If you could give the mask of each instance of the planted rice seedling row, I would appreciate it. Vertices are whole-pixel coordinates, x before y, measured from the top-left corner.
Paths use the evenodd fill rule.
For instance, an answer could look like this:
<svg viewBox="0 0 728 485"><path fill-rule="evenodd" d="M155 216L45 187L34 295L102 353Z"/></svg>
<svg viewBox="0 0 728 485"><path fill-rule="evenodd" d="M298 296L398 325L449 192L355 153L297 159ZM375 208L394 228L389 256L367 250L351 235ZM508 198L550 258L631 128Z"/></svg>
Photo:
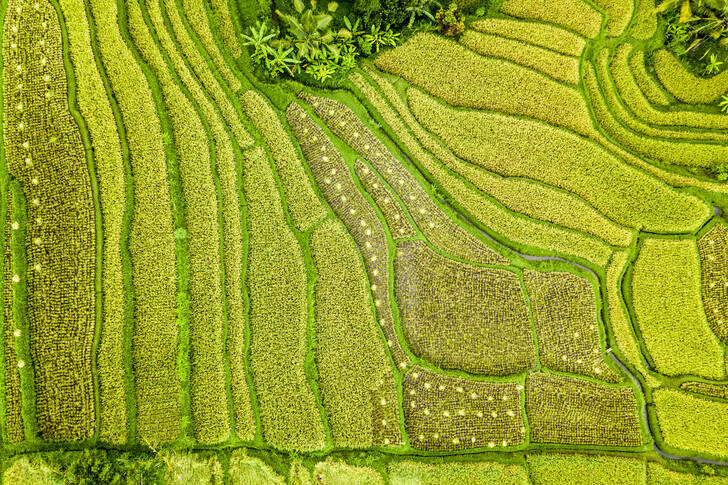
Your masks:
<svg viewBox="0 0 728 485"><path fill-rule="evenodd" d="M15 219L13 195L12 190L8 189L6 199L5 232L3 266L3 308L4 326L3 330L4 342L4 408L5 414L3 439L14 444L24 440L24 426L22 412L20 366L24 366L16 350L22 331L19 324L14 317L15 286L21 282L15 277L13 263L13 236L19 229L19 222Z"/></svg>
<svg viewBox="0 0 728 485"><path fill-rule="evenodd" d="M555 51L568 56L580 57L586 44L585 38L553 25L516 19L502 18L485 18L470 22L469 27L477 31L491 34L510 39L517 40L537 46Z"/></svg>
<svg viewBox="0 0 728 485"><path fill-rule="evenodd" d="M312 233L310 243L316 275L314 298L316 342L315 347L318 372L323 404L326 410L334 446L346 448L363 448L375 445L397 445L403 442L399 425L399 404L394 376L385 344L380 335L375 315L372 311L367 275L356 247L343 225L339 221L330 220L316 227Z"/></svg>
<svg viewBox="0 0 728 485"><path fill-rule="evenodd" d="M654 69L659 80L668 92L679 100L689 104L711 104L728 91L728 72L723 72L711 78L703 79L691 74L674 54L664 49L659 49L654 56Z"/></svg>
<svg viewBox="0 0 728 485"><path fill-rule="evenodd" d="M645 51L635 49L630 47L631 52L628 61L632 76L642 92L645 98L651 103L660 106L667 106L671 104L671 99L664 89L654 77L647 70L645 58ZM620 46L617 50L616 59L621 56L620 52L629 50L629 48Z"/></svg>
<svg viewBox="0 0 728 485"><path fill-rule="evenodd" d="M311 117L297 103L291 103L286 112L288 121L299 143L317 184L334 212L344 223L357 245L367 271L368 279L377 317L396 365L401 371L406 368L410 360L402 348L396 332L390 297L389 272L389 250L386 233L376 214L356 186L345 162L329 138Z"/></svg>
<svg viewBox="0 0 728 485"><path fill-rule="evenodd" d="M503 448L522 445L526 440L526 431L522 412L523 406L523 385L517 381L509 382L492 382L468 380L437 373L415 366L408 371L404 378L403 389L405 424L412 446L418 449L434 451L452 451L475 448Z"/></svg>
<svg viewBox="0 0 728 485"><path fill-rule="evenodd" d="M95 407L92 368L95 321L95 249L94 208L85 153L78 126L69 111L60 25L52 5L13 0L9 4L4 26L3 51L4 136L8 172L22 184L25 198L28 202L26 243L27 271L25 275L14 275L12 279L27 278L30 351L33 360L38 425L43 438L50 441L82 439L92 436L95 430Z"/></svg>
<svg viewBox="0 0 728 485"><path fill-rule="evenodd" d="M474 374L501 375L515 374L534 367L537 361L527 306L518 275L508 270L475 266L445 258L436 253L421 240L399 242L397 246L394 266L396 298L400 309L403 331L412 351L421 358L445 369L457 369Z"/></svg>
<svg viewBox="0 0 728 485"><path fill-rule="evenodd" d="M728 345L728 228L725 223L717 223L697 241L698 247L701 272L701 285L702 301L709 324L714 333L724 344Z"/></svg>
<svg viewBox="0 0 728 485"><path fill-rule="evenodd" d="M581 0L505 0L501 6L501 12L514 17L537 20L555 24L588 38L594 38L599 34L602 21L602 14L585 1Z"/></svg>
<svg viewBox="0 0 728 485"><path fill-rule="evenodd" d="M507 264L507 259L474 237L452 221L432 200L430 195L421 187L413 176L391 153L384 145L358 118L351 110L342 104L332 100L302 96L311 102L311 106L333 132L344 140L370 163L398 196L420 230L433 244L454 256L476 262L488 264Z"/></svg>
<svg viewBox="0 0 728 485"><path fill-rule="evenodd" d="M728 385L724 384L715 384L698 381L694 381L692 382L685 382L679 386L683 390L691 392L721 399L728 400Z"/></svg>

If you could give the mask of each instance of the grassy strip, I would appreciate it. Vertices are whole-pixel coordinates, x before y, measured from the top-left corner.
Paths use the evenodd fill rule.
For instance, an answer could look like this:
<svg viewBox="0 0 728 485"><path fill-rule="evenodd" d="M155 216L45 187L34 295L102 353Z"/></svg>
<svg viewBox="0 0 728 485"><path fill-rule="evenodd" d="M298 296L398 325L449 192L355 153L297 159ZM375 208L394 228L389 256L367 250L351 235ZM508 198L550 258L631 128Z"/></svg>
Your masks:
<svg viewBox="0 0 728 485"><path fill-rule="evenodd" d="M250 293L251 365L260 407L264 438L270 444L280 449L297 450L315 450L323 447L325 435L314 396L306 380L303 364L306 352L307 301L306 296L306 272L301 247L285 221L281 201L266 154L262 148L246 152L244 159L243 184L248 205L250 244L247 285Z"/></svg>
<svg viewBox="0 0 728 485"><path fill-rule="evenodd" d="M585 38L555 26L546 24L503 18L486 18L470 22L469 27L477 31L492 34L510 39L518 40L570 56L581 56L586 44Z"/></svg>
<svg viewBox="0 0 728 485"><path fill-rule="evenodd" d="M685 382L680 385L680 389L687 391L721 399L728 400L728 385L724 384L714 384L697 381L693 381L691 382Z"/></svg>
<svg viewBox="0 0 728 485"><path fill-rule="evenodd" d="M490 200L488 196L468 185L441 165L439 159L451 168L455 167L467 173L467 166L455 157L418 124L392 86L373 71L367 71L397 110L392 109L376 90L358 74L353 74L350 78L356 86L374 106L394 132L399 140L410 154L437 182L452 197L471 214L474 219L485 227L506 238L513 244L527 251L542 251L546 249L601 265L605 265L612 251L602 243L572 232L568 232L551 224L541 223L512 213Z"/></svg>
<svg viewBox="0 0 728 485"><path fill-rule="evenodd" d="M95 430L95 398L92 373L95 318L95 249L94 208L87 163L79 129L69 110L67 99L68 88L62 54L62 37L56 10L49 4L39 5L38 9L12 2L5 23L3 48L7 54L4 58L4 113L4 132L8 171L23 184L26 199L30 201L26 244L28 257L28 314L30 322L30 349L34 366L37 416L41 435L51 441L91 438Z"/></svg>
<svg viewBox="0 0 728 485"><path fill-rule="evenodd" d="M251 405L250 391L244 363L245 330L244 297L242 269L243 248L236 158L241 156L239 148L224 122L222 114L216 104L212 102L193 73L183 59L166 29L157 4L151 1L150 8L147 12L150 24L155 26L159 42L166 53L171 64L182 83L189 92L207 122L215 144L216 166L220 176L223 224L224 250L225 288L228 311L228 330L226 344L231 376L230 380L236 431L239 438L252 440L255 426Z"/></svg>
<svg viewBox="0 0 728 485"><path fill-rule="evenodd" d="M247 90L240 98L246 113L260 131L266 144L270 150L283 187L288 209L297 228L301 231L306 231L327 214L325 209L315 193L298 153L289 135L283 126L277 114L266 100L257 91Z"/></svg>
<svg viewBox="0 0 728 485"><path fill-rule="evenodd" d="M610 382L618 382L622 379L609 367L602 353L600 332L595 301L597 297L591 283L586 279L570 273L560 272L543 273L527 270L524 273L524 280L530 299L538 338L540 363L547 367L558 371L584 375Z"/></svg>
<svg viewBox="0 0 728 485"><path fill-rule="evenodd" d="M649 373L643 362L643 358L632 329L629 315L625 308L620 292L622 279L629 260L629 253L625 251L614 252L606 270L606 306L608 310L608 319L610 327L614 335L617 347L626 358L628 364L632 365L642 376L650 387L656 387L660 384Z"/></svg>
<svg viewBox="0 0 728 485"><path fill-rule="evenodd" d="M647 485L724 485L728 484L728 477L722 476L715 476L697 475L693 473L686 473L675 471L653 462L647 462Z"/></svg>
<svg viewBox="0 0 728 485"><path fill-rule="evenodd" d="M664 49L659 49L654 56L654 66L657 77L668 92L681 101L691 104L711 104L728 91L728 71L706 79L697 77L686 70L675 55Z"/></svg>
<svg viewBox="0 0 728 485"><path fill-rule="evenodd" d="M207 14L207 10L203 0L177 0L178 10L181 14L183 13L203 49L211 59L216 69L233 92L236 93L241 90L241 84L236 75L232 72L218 46L213 35ZM166 3L169 9L171 7L171 3Z"/></svg>
<svg viewBox="0 0 728 485"><path fill-rule="evenodd" d="M721 143L710 143L695 141L698 139L706 139L726 143L728 136L715 133L702 134L683 130L671 130L663 128L656 128L637 119L624 107L610 79L608 49L603 49L597 57L595 65L596 73L596 79L609 107L620 124L614 126L622 129L608 132L612 137L624 146L652 159L687 166L705 166L709 167L720 163L724 158L728 158L728 146ZM586 72L588 77L594 75L593 66L587 66ZM690 137L696 140L685 140Z"/></svg>
<svg viewBox="0 0 728 485"><path fill-rule="evenodd" d="M660 431L666 444L677 449L707 454L723 458L728 457L728 403L707 400L682 392L670 389L656 389L652 394Z"/></svg>
<svg viewBox="0 0 728 485"><path fill-rule="evenodd" d="M642 439L636 398L631 387L607 387L590 381L563 376L540 373L529 374L526 380L526 407L530 429L531 442L540 443L557 443L579 445L596 445L630 447L636 447L642 445Z"/></svg>
<svg viewBox="0 0 728 485"><path fill-rule="evenodd" d="M231 18L232 14L230 10L228 0L211 0L211 7L215 20L218 25L218 30L225 44L225 47L233 57L237 58L242 55L242 50Z"/></svg>
<svg viewBox="0 0 728 485"><path fill-rule="evenodd" d="M496 171L505 176L524 176L572 192L588 201L598 210L613 220L628 227L642 228L652 231L692 231L701 226L709 212L706 204L694 197L682 194L625 164L598 145L559 128L534 121L495 113L460 110L447 106L415 90L409 90L409 107L424 127L440 137L455 154L488 170Z"/></svg>
<svg viewBox="0 0 728 485"><path fill-rule="evenodd" d="M291 103L286 113L288 121L299 143L317 184L326 199L338 217L342 220L353 237L362 254L376 308L377 319L386 339L395 363L401 370L406 367L410 359L401 347L396 330L390 297L389 247L385 230L373 209L358 189L345 162L329 138L310 116L297 103Z"/></svg>
<svg viewBox="0 0 728 485"><path fill-rule="evenodd" d="M316 484L327 485L353 484L360 485L385 485L385 479L378 471L371 467L367 467L351 466L342 461L327 460L316 463L313 475Z"/></svg>
<svg viewBox="0 0 728 485"><path fill-rule="evenodd" d="M621 46L617 49L616 60L622 56L622 52L631 52L628 61L631 73L640 90L650 103L662 106L667 106L671 104L670 98L663 89L661 85L657 82L647 70L645 62L645 51L641 50L633 50L630 44L623 44L624 47ZM623 93L624 98L630 97ZM639 97L635 95L636 100ZM615 83L617 81L615 75Z"/></svg>
<svg viewBox="0 0 728 485"><path fill-rule="evenodd" d="M4 279L3 283L4 337L4 405L3 440L13 444L21 442L24 438L24 426L23 422L20 373L18 365L18 355L16 351L16 341L21 334L21 330L14 320L13 302L14 298L13 264L13 234L18 232L19 224L15 219L14 213L12 189L8 189L6 200L5 234L4 245L3 271Z"/></svg>
<svg viewBox="0 0 728 485"><path fill-rule="evenodd" d="M452 221L433 201L431 196L421 187L413 176L393 155L389 150L352 111L342 104L332 100L307 96L301 96L309 101L316 112L333 132L345 140L350 146L367 159L401 199L407 210L424 235L435 245L456 257L486 264L507 264L507 259L474 237Z"/></svg>
<svg viewBox="0 0 728 485"><path fill-rule="evenodd" d="M136 47L157 76L172 124L185 204L185 219L189 240L191 318L190 323L192 363L191 370L191 400L196 439L202 443L215 443L225 440L229 435L230 430L226 396L223 345L224 320L223 295L220 278L221 270L217 193L214 181L206 131L194 107L177 84L148 31L137 2L128 5L129 28Z"/></svg>
<svg viewBox="0 0 728 485"><path fill-rule="evenodd" d="M528 43L501 37L498 35L483 33L467 30L459 39L462 44L482 55L506 59L524 66L529 67L548 75L558 81L573 85L579 85L579 58L568 56L535 46Z"/></svg>
<svg viewBox="0 0 728 485"><path fill-rule="evenodd" d="M505 14L520 18L533 19L556 24L588 38L594 38L599 34L602 21L602 14L593 8L586 2L582 0L505 0L501 6L500 11Z"/></svg>
<svg viewBox="0 0 728 485"><path fill-rule="evenodd" d="M508 270L475 266L444 258L429 248L422 240L399 242L394 263L395 273L395 287L404 333L413 352L423 359L445 369L459 369L473 374L505 375L518 373L536 366L536 359L527 306L518 275Z"/></svg>
<svg viewBox="0 0 728 485"><path fill-rule="evenodd" d="M708 378L724 378L723 350L716 336L711 332L701 304L700 285L700 269L697 249L693 240L645 239L641 246L632 277L632 303L643 340L655 363L656 371L668 375L692 374Z"/></svg>
<svg viewBox="0 0 728 485"><path fill-rule="evenodd" d="M611 485L617 483L633 485L644 485L646 481L646 462L642 459L617 456L603 456L568 454L528 454L526 460L533 485L554 485L567 483L577 485Z"/></svg>
<svg viewBox="0 0 728 485"><path fill-rule="evenodd" d="M638 51L630 58L633 47L629 44L622 44L617 49L610 65L610 74L625 105L639 118L650 124L663 125L677 125L690 128L703 128L713 130L728 128L728 117L722 114L682 110L678 111L667 111L654 108L649 102L655 102L645 96L643 85L647 82L647 91L657 88L644 67L643 61L638 60L643 56L643 51ZM683 138L713 139L726 141L726 136L715 132L689 131L683 130L679 132ZM639 76L646 76L647 79L637 77L634 59L637 59L636 65L642 65L642 72ZM654 98L654 93L648 97ZM663 93L657 89L657 93Z"/></svg>
<svg viewBox="0 0 728 485"><path fill-rule="evenodd" d="M361 182L364 189L372 198L382 213L394 239L402 239L414 236L416 232L411 223L405 211L403 210L396 197L380 176L365 163L361 160L357 159L354 167L357 176Z"/></svg>
<svg viewBox="0 0 728 485"><path fill-rule="evenodd" d="M75 0L60 0L69 37L69 48L78 90L78 103L82 115L93 123L88 123L99 183L103 226L103 320L98 358L98 368L100 384L100 438L104 441L118 444L126 441L127 427L124 360L123 356L125 303L121 246L122 229L125 207L125 190L124 167L119 136L116 130L116 122L100 75L97 70L89 34L89 27L83 3Z"/></svg>
<svg viewBox="0 0 728 485"><path fill-rule="evenodd" d="M635 6L633 0L592 0L594 4L604 10L606 14L606 31L610 37L619 37L624 33L632 18Z"/></svg>
<svg viewBox="0 0 728 485"><path fill-rule="evenodd" d="M709 323L713 331L723 343L728 345L728 226L724 223L717 223L698 240L698 248L700 257L702 300Z"/></svg>
<svg viewBox="0 0 728 485"><path fill-rule="evenodd" d="M153 444L173 441L182 433L181 388L177 370L178 330L176 316L176 285L174 227L161 127L149 86L143 74L116 27L117 17L116 4L94 0L90 3L96 26L98 46L126 128L134 180L134 210L130 238L135 300L135 325L133 340L133 357L136 399L138 404L137 423L137 434L141 442Z"/></svg>
<svg viewBox="0 0 728 485"><path fill-rule="evenodd" d="M493 485L521 485L529 482L528 471L520 464L506 464L495 462L461 462L439 463L426 463L414 461L399 461L390 463L387 470L392 485L453 485L470 484Z"/></svg>
<svg viewBox="0 0 728 485"><path fill-rule="evenodd" d="M316 359L324 404L326 408L335 447L356 448L402 442L399 428L397 392L388 356L382 341L372 309L365 270L357 250L342 224L334 221L328 221L316 227L311 236L310 244L317 277L315 287L316 341Z"/></svg>
<svg viewBox="0 0 728 485"><path fill-rule="evenodd" d="M501 59L484 57L463 46L444 37L426 33L418 33L396 48L382 53L376 58L375 63L378 68L401 77L452 105L495 111L536 118L546 122L567 128L583 135L590 136L594 134L591 118L581 94L574 88L560 84L544 74Z"/></svg>
<svg viewBox="0 0 728 485"><path fill-rule="evenodd" d="M219 81L211 70L202 54L198 50L193 40L187 31L173 0L154 0L146 4L157 32L166 31L177 40L179 50L186 60L188 69L194 73L219 109L226 123L232 131L239 146L245 148L253 145L253 139L244 127L233 101L227 96L224 84ZM162 12L162 2L167 8Z"/></svg>
<svg viewBox="0 0 728 485"><path fill-rule="evenodd" d="M433 451L452 451L477 448L506 448L523 444L526 436L522 411L522 385L518 382L498 382L476 381L440 374L415 366L406 373L403 385L405 424L412 441L412 446L418 449Z"/></svg>
<svg viewBox="0 0 728 485"><path fill-rule="evenodd" d="M630 32L635 39L642 40L647 40L654 36L657 28L657 18L655 6L655 0L635 0L635 10L633 22Z"/></svg>

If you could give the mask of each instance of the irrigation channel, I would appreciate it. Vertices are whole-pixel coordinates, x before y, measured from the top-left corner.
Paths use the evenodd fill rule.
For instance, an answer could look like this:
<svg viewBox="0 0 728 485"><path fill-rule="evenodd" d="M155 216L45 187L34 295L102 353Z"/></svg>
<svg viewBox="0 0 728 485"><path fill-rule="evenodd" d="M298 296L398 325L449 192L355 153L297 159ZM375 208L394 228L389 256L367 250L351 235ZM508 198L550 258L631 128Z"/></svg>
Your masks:
<svg viewBox="0 0 728 485"><path fill-rule="evenodd" d="M696 457L677 455L666 452L659 448L655 439L655 432L648 418L647 401L642 383L613 352L607 340L605 347L610 357L631 379L637 387L643 399L642 415L653 443L654 451L664 458L672 460L686 460L711 465L728 467L728 462L707 459ZM559 256L540 256L523 253L496 239L486 232L447 200L441 197L440 201L446 205L461 219L489 240L529 261L540 261L551 260L560 261L580 268L592 274L601 285L601 279L595 271L581 264ZM400 146L374 118L366 107L365 107L372 123L379 128L380 132L393 144L412 167L416 169L426 183L433 189L437 188L431 179L414 163ZM714 216L721 216L722 212L719 207L714 206Z"/></svg>

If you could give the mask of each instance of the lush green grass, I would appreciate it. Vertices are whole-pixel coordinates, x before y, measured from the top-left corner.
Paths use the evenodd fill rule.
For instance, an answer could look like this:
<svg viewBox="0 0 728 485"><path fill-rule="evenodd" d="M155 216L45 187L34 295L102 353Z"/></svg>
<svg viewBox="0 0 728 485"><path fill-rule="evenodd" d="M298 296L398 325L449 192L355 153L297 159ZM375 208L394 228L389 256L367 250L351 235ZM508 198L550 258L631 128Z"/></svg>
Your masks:
<svg viewBox="0 0 728 485"><path fill-rule="evenodd" d="M416 232L411 223L406 213L398 202L399 201L383 180L370 166L361 160L357 160L354 167L357 176L362 184L363 188L373 199L379 209L382 213L394 239L402 239L414 236Z"/></svg>
<svg viewBox="0 0 728 485"><path fill-rule="evenodd" d="M337 485L341 484L362 485L385 485L384 477L376 470L370 467L361 467L348 465L344 462L337 462L332 460L317 463L314 472L314 479L315 483L323 485Z"/></svg>
<svg viewBox="0 0 728 485"><path fill-rule="evenodd" d="M412 461L392 462L387 469L392 485L459 485L463 484L500 485L521 485L529 482L528 473L524 466L516 464L510 465L494 462L459 462L437 463L425 463Z"/></svg>
<svg viewBox="0 0 728 485"><path fill-rule="evenodd" d="M480 33L470 30L466 30L459 40L464 45L485 56L507 59L516 63L536 70L548 75L558 81L573 85L579 85L579 59L561 54L520 41L502 37L496 34Z"/></svg>
<svg viewBox="0 0 728 485"><path fill-rule="evenodd" d="M124 164L115 118L101 77L96 67L96 60L89 37L89 26L83 2L76 0L60 0L59 4L63 10L69 42L69 53L74 69L79 109L84 118L95 122L87 124L94 151L94 159L99 187L103 226L103 316L100 340L99 358L97 362L100 388L100 435L103 440L113 443L126 442L128 425L125 390L124 343L125 299L122 259L122 235L125 206L125 184Z"/></svg>
<svg viewBox="0 0 728 485"><path fill-rule="evenodd" d="M95 211L90 177L80 128L72 116L68 103L68 85L63 60L61 28L54 8L45 2L36 9L20 1L11 1L5 21L3 41L4 144L8 172L23 185L24 198L28 201L26 246L27 266L22 278L27 277L31 361L21 363L33 366L37 419L41 437L50 441L76 440L91 437L95 431L95 395L93 369L96 311L95 289L96 259Z"/></svg>
<svg viewBox="0 0 728 485"><path fill-rule="evenodd" d="M654 391L652 395L654 402L659 430L665 442L676 449L707 454L725 459L728 455L728 403L708 400L686 393L669 389L659 389Z"/></svg>
<svg viewBox="0 0 728 485"><path fill-rule="evenodd" d="M403 386L403 402L406 429L410 437L411 445L417 449L435 451L451 451L476 448L492 449L496 447L500 449L519 445L525 442L526 432L522 411L523 385L517 381L502 381L494 382L470 380L437 373L415 366L405 374Z"/></svg>
<svg viewBox="0 0 728 485"><path fill-rule="evenodd" d="M325 433L316 400L304 371L304 362L306 357L307 307L307 273L302 248L285 219L277 186L265 151L259 147L245 153L243 172L243 184L248 210L248 227L250 242L247 283L250 294L250 361L265 441L280 449L306 451L324 448Z"/></svg>
<svg viewBox="0 0 728 485"><path fill-rule="evenodd" d="M505 0L501 6L500 11L508 15L521 18L538 20L558 25L588 38L594 38L599 34L602 21L602 14L582 0Z"/></svg>
<svg viewBox="0 0 728 485"><path fill-rule="evenodd" d="M680 193L636 169L630 167L595 143L589 142L573 133L535 121L496 113L457 109L443 104L417 90L408 90L409 107L424 127L438 136L455 154L472 163L505 176L527 177L577 194L615 222L630 227L655 231L681 231L697 229L709 216L709 208L699 199Z"/></svg>
<svg viewBox="0 0 728 485"><path fill-rule="evenodd" d="M709 78L700 78L687 71L675 55L661 48L654 54L654 66L657 77L668 92L681 101L691 104L711 104L728 91L728 72L724 72Z"/></svg>
<svg viewBox="0 0 728 485"><path fill-rule="evenodd" d="M639 413L635 396L630 387L608 387L587 380L543 373L528 374L526 381L526 409L530 430L530 441L537 443L557 443L577 445L601 445L617 447L636 447L642 444L641 430L639 420Z"/></svg>
<svg viewBox="0 0 728 485"><path fill-rule="evenodd" d="M392 370L384 342L380 335L372 307L365 269L356 247L340 222L330 220L320 225L312 232L310 243L316 276L314 296L316 343L316 358L323 403L326 410L334 444L338 447L354 448L401 443L397 393Z"/></svg>
<svg viewBox="0 0 728 485"><path fill-rule="evenodd" d="M700 258L702 301L709 324L715 334L724 344L728 344L728 226L724 223L717 223L698 240L698 249Z"/></svg>
<svg viewBox="0 0 728 485"><path fill-rule="evenodd" d="M181 387L177 369L179 331L176 314L176 270L174 228L165 154L160 123L148 83L116 26L117 10L114 3L91 1L90 8L95 22L98 46L104 67L120 109L129 149L129 161L133 175L133 210L129 247L132 259L135 322L132 349L135 394L138 405L136 416L136 434L140 442L154 445L175 440L182 433Z"/></svg>
<svg viewBox="0 0 728 485"><path fill-rule="evenodd" d="M416 355L444 369L457 369L476 374L499 375L515 374L533 367L536 363L535 346L531 330L528 309L518 275L508 270L480 267L445 258L431 249L422 241L404 241L398 244L394 263L395 289L404 334L412 350Z"/></svg>
<svg viewBox="0 0 728 485"><path fill-rule="evenodd" d="M719 341L711 331L701 304L700 283L700 268L697 247L692 239L648 239L642 243L634 268L631 285L634 311L641 336L658 372L668 375L678 375L689 374L718 379L724 377L725 371L722 348Z"/></svg>
<svg viewBox="0 0 728 485"><path fill-rule="evenodd" d="M633 485L644 485L646 480L646 464L644 460L637 458L630 458L618 456L581 455L573 454L544 454L540 455L527 455L527 462L533 485L553 485L566 483L576 485L611 485L617 483Z"/></svg>
<svg viewBox="0 0 728 485"><path fill-rule="evenodd" d="M485 18L471 22L468 27L477 31L493 34L502 37L521 41L552 50L570 56L580 56L584 49L586 43L585 39L571 32L552 25L505 18Z"/></svg>
<svg viewBox="0 0 728 485"><path fill-rule="evenodd" d="M245 111L260 131L272 155L283 187L288 210L298 229L304 232L326 215L326 211L313 189L295 147L277 115L268 102L259 94L252 90L248 90L241 97Z"/></svg>
<svg viewBox="0 0 728 485"><path fill-rule="evenodd" d="M609 367L602 352L600 329L600 324L597 318L596 294L592 285L587 279L566 272L554 272L544 273L528 270L522 275L529 298L538 340L539 362L547 368L558 371L584 375L610 382L618 382L622 379Z"/></svg>

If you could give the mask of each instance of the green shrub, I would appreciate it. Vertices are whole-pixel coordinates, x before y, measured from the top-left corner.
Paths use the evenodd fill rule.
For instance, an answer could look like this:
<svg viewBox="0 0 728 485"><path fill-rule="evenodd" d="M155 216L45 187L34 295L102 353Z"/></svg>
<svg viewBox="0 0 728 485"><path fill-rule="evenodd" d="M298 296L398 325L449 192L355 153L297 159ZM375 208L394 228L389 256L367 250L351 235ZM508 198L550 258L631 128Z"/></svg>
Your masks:
<svg viewBox="0 0 728 485"><path fill-rule="evenodd" d="M435 14L435 19L438 24L441 35L442 34L449 37L457 37L463 33L465 29L464 15L460 11L456 2L451 2L447 9L442 8Z"/></svg>

